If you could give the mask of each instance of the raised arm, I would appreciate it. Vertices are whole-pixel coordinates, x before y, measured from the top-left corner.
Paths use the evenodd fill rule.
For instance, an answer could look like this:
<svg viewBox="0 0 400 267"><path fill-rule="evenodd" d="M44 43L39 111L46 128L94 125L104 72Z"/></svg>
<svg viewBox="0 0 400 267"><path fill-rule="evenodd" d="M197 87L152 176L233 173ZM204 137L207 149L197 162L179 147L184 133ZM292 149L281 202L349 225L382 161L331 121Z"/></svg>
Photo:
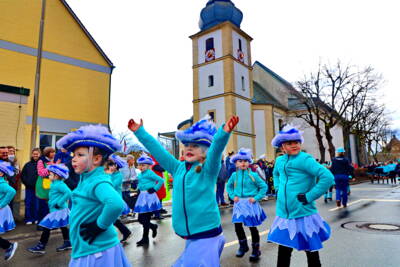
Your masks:
<svg viewBox="0 0 400 267"><path fill-rule="evenodd" d="M238 123L240 118L236 116L232 116L224 125L220 127L220 128L216 134L207 154L206 164L204 164L204 168L207 173L209 173L210 177L216 177L220 171L222 154L230 138L230 134Z"/></svg>
<svg viewBox="0 0 400 267"><path fill-rule="evenodd" d="M131 131L133 131L136 136L139 140L158 162L164 168L170 173L174 174L176 169L179 165L179 161L172 156L156 139L146 132L143 126L143 122L141 119L140 124L131 119L129 122L128 127Z"/></svg>

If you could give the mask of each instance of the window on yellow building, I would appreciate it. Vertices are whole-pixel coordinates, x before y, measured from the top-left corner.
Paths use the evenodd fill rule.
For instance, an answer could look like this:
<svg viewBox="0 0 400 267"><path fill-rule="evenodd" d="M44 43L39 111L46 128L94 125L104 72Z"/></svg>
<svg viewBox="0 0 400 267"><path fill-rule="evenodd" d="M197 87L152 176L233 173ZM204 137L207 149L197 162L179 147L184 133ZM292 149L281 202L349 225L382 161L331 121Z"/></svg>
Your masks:
<svg viewBox="0 0 400 267"><path fill-rule="evenodd" d="M208 87L213 87L214 85L214 76L213 75L209 75L208 78Z"/></svg>
<svg viewBox="0 0 400 267"><path fill-rule="evenodd" d="M41 132L40 135L40 149L43 150L44 148L49 146L50 147L56 148L56 142L64 136L66 134L54 133L49 133Z"/></svg>

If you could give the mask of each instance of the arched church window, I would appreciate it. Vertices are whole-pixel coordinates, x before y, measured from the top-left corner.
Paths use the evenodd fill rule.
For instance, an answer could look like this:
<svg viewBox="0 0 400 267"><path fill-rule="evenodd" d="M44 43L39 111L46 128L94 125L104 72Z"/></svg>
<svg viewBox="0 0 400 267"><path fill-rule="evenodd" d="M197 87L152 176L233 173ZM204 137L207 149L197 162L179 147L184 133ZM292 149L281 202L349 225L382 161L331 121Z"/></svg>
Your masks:
<svg viewBox="0 0 400 267"><path fill-rule="evenodd" d="M215 53L214 42L214 38L210 38L206 39L206 46L205 57L205 61L208 62L215 59Z"/></svg>
<svg viewBox="0 0 400 267"><path fill-rule="evenodd" d="M239 45L239 50L242 51L242 40L240 39L238 39Z"/></svg>

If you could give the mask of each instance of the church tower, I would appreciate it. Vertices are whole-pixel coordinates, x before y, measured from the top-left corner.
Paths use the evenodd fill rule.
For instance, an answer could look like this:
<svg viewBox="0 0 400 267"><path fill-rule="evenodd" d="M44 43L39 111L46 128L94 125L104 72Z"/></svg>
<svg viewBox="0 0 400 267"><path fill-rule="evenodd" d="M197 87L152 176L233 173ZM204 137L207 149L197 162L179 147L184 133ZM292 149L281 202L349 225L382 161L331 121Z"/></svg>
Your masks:
<svg viewBox="0 0 400 267"><path fill-rule="evenodd" d="M227 148L228 151L236 151L242 147L250 148L255 152L255 138L251 100L253 96L251 53L250 43L253 39L239 28L243 17L242 12L229 0L209 0L201 12L199 26L201 31L189 37L193 43L193 106L194 122L208 114L212 117L218 127L230 117L235 114L240 117L240 121L231 138Z"/></svg>

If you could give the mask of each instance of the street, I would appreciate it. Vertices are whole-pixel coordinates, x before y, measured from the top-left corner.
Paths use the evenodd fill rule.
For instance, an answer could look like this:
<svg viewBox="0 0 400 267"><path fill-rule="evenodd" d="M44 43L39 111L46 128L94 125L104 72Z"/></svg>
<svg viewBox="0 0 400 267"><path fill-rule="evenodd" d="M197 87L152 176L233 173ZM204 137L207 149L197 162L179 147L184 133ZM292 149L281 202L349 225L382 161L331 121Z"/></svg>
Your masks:
<svg viewBox="0 0 400 267"><path fill-rule="evenodd" d="M331 239L324 243L325 247L320 253L322 266L371 267L383 266L387 267L400 265L400 254L397 250L400 246L400 228L384 224L395 224L400 225L400 186L364 183L353 186L347 209L337 208L335 201L325 204L322 197L317 201L320 214L329 224L332 230ZM142 228L138 223L127 224L134 234L125 248L126 253L133 266L150 266L165 267L170 266L183 250L185 241L175 235L171 227L171 218L159 222L159 233L155 240L151 239L149 248L136 247L136 241L140 240ZM222 267L259 266L276 266L277 252L277 245L266 242L267 234L275 215L275 201L271 200L261 203L268 216L267 221L260 227L262 256L260 262L251 264L248 259L250 252L241 259L234 257L238 246L233 224L231 222L231 216L232 208L221 209L222 224L226 241L225 247L221 259ZM56 253L55 248L63 242L59 233L50 238L45 256L33 255L26 251L27 248L36 244L38 238L30 238L18 241L19 247L15 257L8 263L1 262L1 266L9 267L60 266L68 266L69 258L69 252ZM305 253L293 251L291 266L307 266ZM374 230L370 228L383 228L387 230ZM383 225L372 225L368 228L368 223ZM12 232L4 236L11 237ZM246 235L251 235L247 228Z"/></svg>

